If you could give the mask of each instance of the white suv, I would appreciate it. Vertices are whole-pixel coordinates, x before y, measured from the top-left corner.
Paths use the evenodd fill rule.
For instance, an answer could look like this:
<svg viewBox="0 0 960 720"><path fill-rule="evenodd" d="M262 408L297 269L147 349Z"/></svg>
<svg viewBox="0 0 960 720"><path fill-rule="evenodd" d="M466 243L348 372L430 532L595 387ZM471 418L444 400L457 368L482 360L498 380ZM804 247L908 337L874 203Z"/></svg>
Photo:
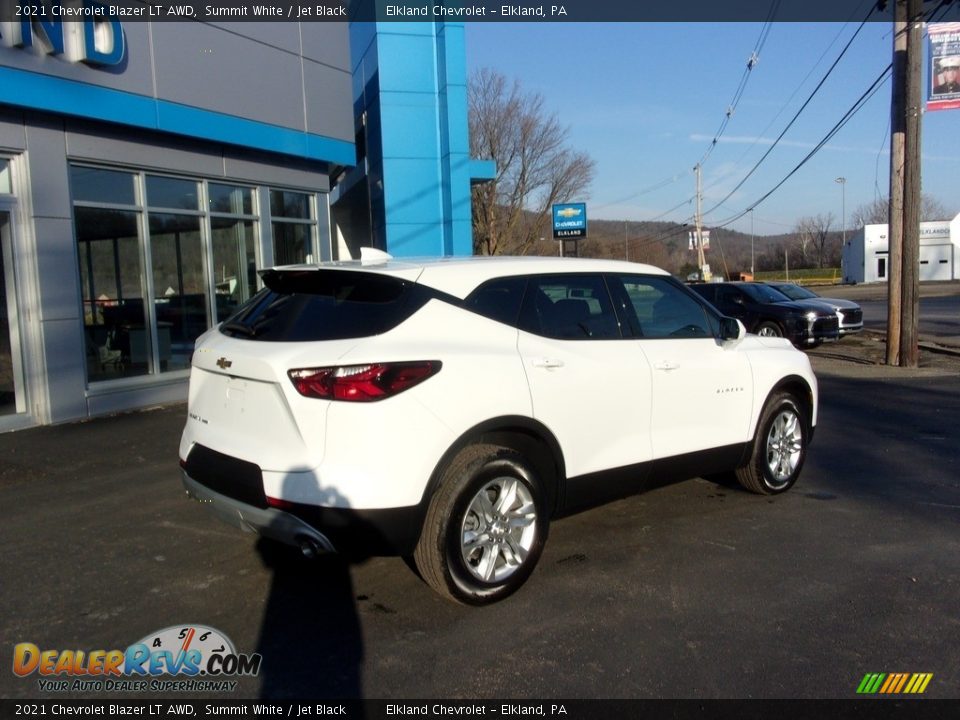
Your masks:
<svg viewBox="0 0 960 720"><path fill-rule="evenodd" d="M423 579L444 596L474 605L497 601L517 589L532 572L545 543L551 518L642 490L646 483L734 470L746 489L767 495L789 489L800 473L817 418L817 383L806 356L783 339L747 336L741 323L723 316L659 268L625 262L563 258L457 258L400 261L373 250L359 261L275 268L262 273L265 289L197 342L191 374L188 415L179 450L186 491L233 525L300 547L308 557L321 551L412 556Z"/></svg>

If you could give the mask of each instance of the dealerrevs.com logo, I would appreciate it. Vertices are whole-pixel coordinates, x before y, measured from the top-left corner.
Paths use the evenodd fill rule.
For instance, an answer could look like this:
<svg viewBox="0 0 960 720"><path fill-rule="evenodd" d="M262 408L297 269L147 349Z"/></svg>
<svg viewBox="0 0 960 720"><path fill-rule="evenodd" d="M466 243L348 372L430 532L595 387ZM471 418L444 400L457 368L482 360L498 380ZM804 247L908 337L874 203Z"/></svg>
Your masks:
<svg viewBox="0 0 960 720"><path fill-rule="evenodd" d="M258 675L262 659L262 655L237 653L232 641L222 632L207 626L191 624L169 627L149 635L124 649L101 650L43 649L33 643L26 642L15 645L13 657L13 673L22 678L37 676L40 691L49 692L76 691L148 692L165 691L234 691L238 682L231 677Z"/></svg>

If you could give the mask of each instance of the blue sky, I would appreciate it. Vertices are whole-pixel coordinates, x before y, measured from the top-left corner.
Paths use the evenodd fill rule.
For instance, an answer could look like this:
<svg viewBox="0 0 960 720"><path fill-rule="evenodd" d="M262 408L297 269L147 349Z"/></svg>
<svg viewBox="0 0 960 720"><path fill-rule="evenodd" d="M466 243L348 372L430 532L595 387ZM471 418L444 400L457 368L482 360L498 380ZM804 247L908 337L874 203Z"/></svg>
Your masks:
<svg viewBox="0 0 960 720"><path fill-rule="evenodd" d="M735 96L749 58L761 38L762 23L477 23L466 23L468 72L486 66L518 80L525 91L539 93L569 132L569 143L594 157L597 173L586 200L591 219L668 220L685 223L694 213L694 167L707 153ZM860 23L775 23L770 29L738 103L717 144L703 162L704 212L716 207L747 174L804 103L855 32ZM865 106L807 163L752 213L757 235L790 232L800 217L832 213L838 230L845 203L847 228L855 226L855 208L889 192L890 84L888 79ZM707 227L723 223L747 209L785 177L831 129L892 61L892 27L887 21L866 24L820 90L763 164L732 196L703 219ZM922 191L940 201L950 213L960 213L960 109L925 113L922 132ZM749 213L729 226L744 232L752 231ZM834 179L847 178L843 187Z"/></svg>

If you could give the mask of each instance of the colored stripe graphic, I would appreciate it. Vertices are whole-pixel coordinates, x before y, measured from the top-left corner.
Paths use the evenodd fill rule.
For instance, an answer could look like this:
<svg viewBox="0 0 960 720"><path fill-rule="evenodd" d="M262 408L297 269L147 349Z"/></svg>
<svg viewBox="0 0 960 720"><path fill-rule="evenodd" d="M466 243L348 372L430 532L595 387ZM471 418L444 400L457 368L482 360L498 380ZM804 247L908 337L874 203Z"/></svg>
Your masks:
<svg viewBox="0 0 960 720"><path fill-rule="evenodd" d="M932 678L933 673L867 673L863 678L857 688L857 694L919 694L924 693Z"/></svg>
<svg viewBox="0 0 960 720"><path fill-rule="evenodd" d="M885 678L887 674L879 673L868 674L864 678L857 690L857 693L862 694L871 694L876 693L879 688L881 683Z"/></svg>

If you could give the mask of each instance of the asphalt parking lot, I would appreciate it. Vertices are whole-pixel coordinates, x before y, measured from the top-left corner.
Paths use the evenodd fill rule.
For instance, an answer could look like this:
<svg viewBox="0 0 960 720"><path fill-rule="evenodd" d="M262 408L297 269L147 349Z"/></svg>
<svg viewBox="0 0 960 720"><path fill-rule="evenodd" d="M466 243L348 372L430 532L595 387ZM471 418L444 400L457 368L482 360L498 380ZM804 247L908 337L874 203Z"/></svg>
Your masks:
<svg viewBox="0 0 960 720"><path fill-rule="evenodd" d="M260 675L242 679L228 698L852 698L865 673L933 673L924 698L960 698L960 445L960 357L925 352L920 370L889 369L872 362L879 342L864 336L825 346L813 354L821 389L821 421L803 476L792 492L773 498L754 497L724 479L691 479L556 522L537 571L519 593L496 606L474 610L438 598L399 559L375 558L352 564L333 556L313 562L212 521L201 507L185 498L178 478L177 444L186 408L172 406L88 421L0 435L0 486L4 552L0 556L0 634L5 654L24 641L45 649L121 649L168 626L196 623L220 629L243 651L263 654ZM97 693L44 694L35 675L23 678L0 671L0 698L97 697Z"/></svg>

